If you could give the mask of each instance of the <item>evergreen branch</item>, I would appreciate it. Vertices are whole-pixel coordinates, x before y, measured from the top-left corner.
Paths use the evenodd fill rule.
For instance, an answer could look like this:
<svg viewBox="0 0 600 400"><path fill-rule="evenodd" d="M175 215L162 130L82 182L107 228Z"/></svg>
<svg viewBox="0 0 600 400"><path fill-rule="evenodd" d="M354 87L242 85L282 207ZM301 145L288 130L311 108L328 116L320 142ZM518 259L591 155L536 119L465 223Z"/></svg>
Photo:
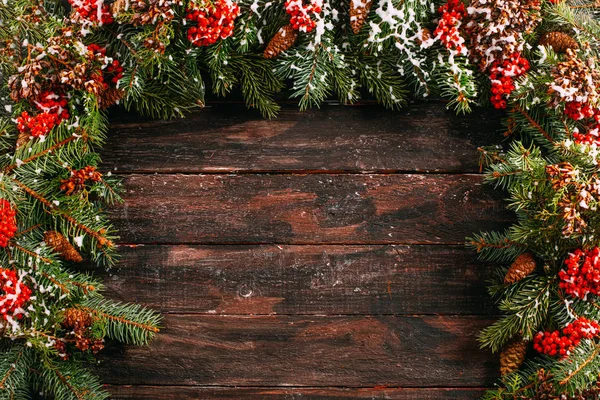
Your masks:
<svg viewBox="0 0 600 400"><path fill-rule="evenodd" d="M80 229L94 238L97 242L99 247L107 247L109 248L114 246L114 244L99 233L91 229L78 221L66 212L56 208L51 202L32 189L28 187L16 179L11 178L14 183L16 184L28 194L40 202L48 208L43 209L51 215L57 215L67 221L72 225Z"/></svg>
<svg viewBox="0 0 600 400"><path fill-rule="evenodd" d="M575 369L571 372L558 383L561 385L567 385L571 379L572 379L578 374L596 358L600 351L600 344L597 344L594 348L593 352Z"/></svg>
<svg viewBox="0 0 600 400"><path fill-rule="evenodd" d="M77 139L82 138L82 140L86 140L87 136L85 134L80 137L75 136L71 136L65 139L64 139L48 148L38 153L33 155L26 159L14 164L9 165L4 169L5 173L9 173L16 168L24 164L27 164L40 158Z"/></svg>
<svg viewBox="0 0 600 400"><path fill-rule="evenodd" d="M13 247L32 257L39 259L48 264L52 263L53 262L49 258L43 257L38 254L27 249L13 242L12 244L11 242L11 247Z"/></svg>
<svg viewBox="0 0 600 400"><path fill-rule="evenodd" d="M159 326L161 319L159 315L138 305L132 304L123 304L106 300L100 297L87 297L82 303L82 309L91 313L103 323L108 336L122 342L140 345L145 344L159 331Z"/></svg>
<svg viewBox="0 0 600 400"><path fill-rule="evenodd" d="M552 138L527 112L519 106L514 104L513 109L513 110L519 113L524 116L531 125L532 126L549 142L552 143L555 141Z"/></svg>

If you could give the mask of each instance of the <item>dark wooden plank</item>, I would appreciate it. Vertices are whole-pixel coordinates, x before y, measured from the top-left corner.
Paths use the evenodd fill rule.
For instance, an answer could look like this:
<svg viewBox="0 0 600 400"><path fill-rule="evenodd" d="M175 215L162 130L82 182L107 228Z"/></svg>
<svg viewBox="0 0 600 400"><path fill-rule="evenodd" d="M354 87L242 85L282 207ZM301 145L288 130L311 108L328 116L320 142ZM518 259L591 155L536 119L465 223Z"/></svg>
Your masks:
<svg viewBox="0 0 600 400"><path fill-rule="evenodd" d="M396 244L463 244L465 237L476 231L502 228L513 217L504 208L500 199L501 193L482 187L480 175L131 175L125 178L125 205L114 208L112 218L126 243L194 243L203 244L222 243L359 244L391 243Z"/></svg>
<svg viewBox="0 0 600 400"><path fill-rule="evenodd" d="M226 314L471 314L493 313L495 309L486 292L485 283L490 271L476 261L473 253L461 246L301 246L276 245L248 246L150 246L122 246L119 251L123 257L117 267L110 270L105 280L108 297L121 301L142 303L163 312Z"/></svg>
<svg viewBox="0 0 600 400"><path fill-rule="evenodd" d="M492 320L473 317L423 316L408 317L319 316L218 316L170 314L165 317L165 329L149 347L109 347L103 354L98 370L104 382L112 384L159 385L242 386L375 387L489 387L495 379L496 359L485 350L479 350L475 335Z"/></svg>
<svg viewBox="0 0 600 400"><path fill-rule="evenodd" d="M114 400L135 400L139 399L150 400L221 400L232 399L259 400L263 399L276 400L293 400L297 399L316 400L363 399L376 400L472 400L479 399L485 390L474 388L459 389L453 388L387 388L383 387L350 389L342 388L263 388L190 387L186 386L109 386L108 389L112 395Z"/></svg>
<svg viewBox="0 0 600 400"><path fill-rule="evenodd" d="M271 171L442 171L449 172L478 171L477 147L501 142L502 138L498 131L500 118L498 113L477 111L467 116L456 116L440 102L414 104L401 112L391 112L376 106L325 106L320 110L299 111L295 108L285 108L276 120L263 120L255 113L246 112L244 106L224 105L208 108L192 114L186 120L154 121L128 117L115 117L108 141L102 152L105 168L125 172L194 172Z"/></svg>

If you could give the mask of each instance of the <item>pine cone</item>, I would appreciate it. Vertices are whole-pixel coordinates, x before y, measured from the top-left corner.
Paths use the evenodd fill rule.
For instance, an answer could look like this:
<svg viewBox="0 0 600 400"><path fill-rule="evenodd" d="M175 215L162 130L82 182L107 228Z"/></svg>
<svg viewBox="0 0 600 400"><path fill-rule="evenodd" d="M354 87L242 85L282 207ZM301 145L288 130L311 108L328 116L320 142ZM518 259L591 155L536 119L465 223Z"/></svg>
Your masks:
<svg viewBox="0 0 600 400"><path fill-rule="evenodd" d="M562 32L555 31L553 32L546 32L542 34L537 43L544 46L551 46L556 53L565 53L567 49L577 50L579 46L576 40L567 34Z"/></svg>
<svg viewBox="0 0 600 400"><path fill-rule="evenodd" d="M509 343L503 350L500 355L500 371L502 376L506 375L515 371L523 364L525 357L527 349L528 343L520 339Z"/></svg>
<svg viewBox="0 0 600 400"><path fill-rule="evenodd" d="M125 10L127 6L127 0L117 0L111 4L110 8L113 15L117 15L124 11L126 11Z"/></svg>
<svg viewBox="0 0 600 400"><path fill-rule="evenodd" d="M432 34L430 30L427 28L422 28L420 32L420 37L418 37L416 38L416 42L419 46L420 45L424 42L429 41L427 40L431 39Z"/></svg>
<svg viewBox="0 0 600 400"><path fill-rule="evenodd" d="M18 137L17 135L16 148L18 149L25 145L29 142L30 138L28 133L24 132L19 132Z"/></svg>
<svg viewBox="0 0 600 400"><path fill-rule="evenodd" d="M83 261L82 257L63 235L55 231L46 231L44 234L44 240L46 244L62 256L65 260L74 262L78 263Z"/></svg>
<svg viewBox="0 0 600 400"><path fill-rule="evenodd" d="M297 39L298 35L297 31L290 25L286 25L280 29L270 41L265 49L263 54L264 58L270 59L278 56L282 52L287 50L292 47Z"/></svg>
<svg viewBox="0 0 600 400"><path fill-rule="evenodd" d="M122 98L124 93L123 90L118 89L114 88L109 88L103 91L99 97L99 104L101 109L105 109L113 105Z"/></svg>
<svg viewBox="0 0 600 400"><path fill-rule="evenodd" d="M92 325L93 320L89 312L76 308L68 308L64 311L62 324L65 328L69 328L78 331L80 331Z"/></svg>
<svg viewBox="0 0 600 400"><path fill-rule="evenodd" d="M359 33L367 18L369 12L372 5L372 0L350 0L350 8L349 10L351 27L355 35Z"/></svg>
<svg viewBox="0 0 600 400"><path fill-rule="evenodd" d="M511 265L505 276L504 281L505 284L512 284L521 280L530 274L535 270L536 266L536 262L531 253L525 253L518 256Z"/></svg>

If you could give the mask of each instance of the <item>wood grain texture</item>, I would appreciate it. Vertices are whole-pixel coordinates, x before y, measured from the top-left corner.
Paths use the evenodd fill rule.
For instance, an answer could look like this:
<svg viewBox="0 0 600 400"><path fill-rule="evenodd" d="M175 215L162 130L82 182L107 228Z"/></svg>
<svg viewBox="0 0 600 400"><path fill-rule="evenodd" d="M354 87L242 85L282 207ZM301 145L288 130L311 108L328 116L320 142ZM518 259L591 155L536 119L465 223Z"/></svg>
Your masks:
<svg viewBox="0 0 600 400"><path fill-rule="evenodd" d="M483 389L430 388L389 388L385 387L371 388L245 388L210 387L170 386L109 386L108 390L113 394L113 400L152 399L157 400L231 400L235 399L258 400L266 399L271 400L337 400L344 399L393 400L474 400L480 398L484 391Z"/></svg>
<svg viewBox="0 0 600 400"><path fill-rule="evenodd" d="M477 333L492 322L495 309L484 288L490 269L475 260L475 255L464 247L464 237L481 230L503 229L514 216L504 210L503 194L481 184L476 147L500 142L498 113L485 112L457 118L440 103L418 103L401 112L389 112L374 106L343 107L330 105L303 113L285 107L278 120L266 121L239 105L224 104L202 110L185 120L152 121L127 114L113 115L111 131L102 155L105 169L124 176L126 204L111 209L111 218L120 232L122 261L115 269L102 273L110 299L140 303L165 313L164 329L149 347L130 347L109 343L97 370L116 400L248 399L253 400L332 399L463 400L476 399L498 379L496 357L478 348Z"/></svg>
<svg viewBox="0 0 600 400"><path fill-rule="evenodd" d="M481 186L482 176L471 175L179 175L129 175L125 180L124 206L114 209L111 217L127 243L167 243L230 244L234 243L345 244L463 244L466 236L481 230L501 229L513 216L505 210L499 194Z"/></svg>
<svg viewBox="0 0 600 400"><path fill-rule="evenodd" d="M108 142L102 151L103 167L120 172L149 172L174 173L275 171L279 172L310 171L347 171L351 172L374 171L413 171L478 172L477 147L499 142L502 135L498 132L500 118L498 113L477 111L467 116L457 116L440 102L414 104L405 111L390 112L376 106L347 107L326 105L322 110L310 110L302 113L293 108L284 108L279 117L270 121L246 110L244 106L224 105L208 108L194 113L184 120L160 121L142 120L120 115L114 118Z"/></svg>
<svg viewBox="0 0 600 400"><path fill-rule="evenodd" d="M479 350L475 337L478 332L492 321L475 317L423 316L383 316L377 317L355 316L230 316L184 315L166 315L164 330L149 347L124 348L119 346L107 349L102 357L109 357L109 361L98 366L103 381L110 384L232 386L309 386L372 387L384 385L390 387L485 387L491 385L496 375L497 367L493 357L487 351Z"/></svg>
<svg viewBox="0 0 600 400"><path fill-rule="evenodd" d="M482 314L495 312L485 288L490 269L475 260L475 254L461 246L310 246L267 245L255 246L149 246L122 246L119 251L123 258L104 280L107 287L107 296L120 301L141 303L162 312L228 314Z"/></svg>

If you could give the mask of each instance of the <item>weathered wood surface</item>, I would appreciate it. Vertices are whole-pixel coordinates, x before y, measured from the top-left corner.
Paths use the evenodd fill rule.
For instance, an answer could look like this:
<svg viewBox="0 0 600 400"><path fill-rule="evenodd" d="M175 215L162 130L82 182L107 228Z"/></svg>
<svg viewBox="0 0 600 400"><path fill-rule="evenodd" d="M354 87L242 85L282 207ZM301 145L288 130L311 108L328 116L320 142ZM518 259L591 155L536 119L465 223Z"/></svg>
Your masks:
<svg viewBox="0 0 600 400"><path fill-rule="evenodd" d="M120 139L108 142L104 152L104 165L119 172L208 173L273 171L284 172L313 171L345 171L352 172L375 171L391 172L396 171L478 172L477 147L498 142L499 114L478 112L459 118L452 118L441 102L411 105L406 111L390 112L375 106L348 107L331 106L299 113L294 108L284 109L276 120L265 120L241 106L216 107L193 114L188 119L171 121L131 120L130 116L116 116L112 134Z"/></svg>
<svg viewBox="0 0 600 400"><path fill-rule="evenodd" d="M477 262L473 253L462 246L410 246L378 245L312 246L266 245L254 246L140 245L119 248L123 259L105 280L108 296L121 301L140 302L163 312L176 313L241 314L482 314L495 312L483 283L489 276L489 269Z"/></svg>
<svg viewBox="0 0 600 400"><path fill-rule="evenodd" d="M113 214L112 219L120 228L125 242L142 243L218 243L363 244L384 243L407 244L463 244L466 236L476 231L496 228L511 217L505 212L499 194L481 186L482 178L476 175L420 175L402 174L380 175L166 175L132 175L125 178L125 204Z"/></svg>
<svg viewBox="0 0 600 400"><path fill-rule="evenodd" d="M170 314L165 319L166 328L150 348L108 348L104 355L110 357L110 363L100 363L99 370L105 383L114 384L249 386L308 386L373 387L382 385L396 387L422 387L433 386L450 387L490 385L497 365L485 351L477 351L476 334L492 320L475 317L450 316L225 316Z"/></svg>
<svg viewBox="0 0 600 400"><path fill-rule="evenodd" d="M483 394L483 389L403 388L390 388L386 387L366 388L321 388L317 389L305 388L235 388L213 387L175 386L112 386L108 388L114 395L115 400L153 399L158 400L195 400L199 399L208 400L236 399L259 400L265 399L272 400L296 400L301 399L324 400L357 399L380 400L476 400Z"/></svg>
<svg viewBox="0 0 600 400"><path fill-rule="evenodd" d="M265 121L237 106L223 105L201 111L186 120L164 122L150 121L118 114L103 154L106 168L124 176L126 204L110 211L121 238L122 263L103 275L110 298L141 303L166 313L164 330L149 347L135 348L110 345L98 370L116 399L401 399L476 399L497 377L495 357L477 347L476 332L493 321L494 306L484 290L491 266L478 264L473 253L463 247L465 237L477 231L504 228L513 217L503 209L502 194L482 186L482 177L478 173L477 146L501 142L496 113L456 117L439 103L417 104L405 112L391 113L372 106L329 106L303 114L287 108L276 121Z"/></svg>

